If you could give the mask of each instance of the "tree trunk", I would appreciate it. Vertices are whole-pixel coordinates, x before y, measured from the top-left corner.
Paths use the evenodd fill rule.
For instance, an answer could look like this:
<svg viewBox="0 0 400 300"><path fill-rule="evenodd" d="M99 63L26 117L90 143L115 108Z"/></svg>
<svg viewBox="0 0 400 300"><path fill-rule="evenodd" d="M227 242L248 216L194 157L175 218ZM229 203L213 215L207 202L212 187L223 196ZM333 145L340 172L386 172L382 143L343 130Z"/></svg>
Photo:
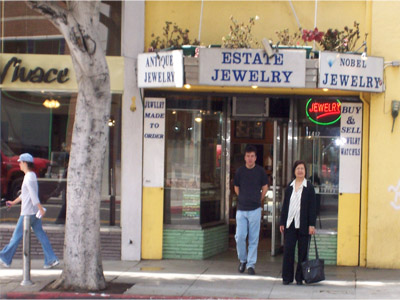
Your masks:
<svg viewBox="0 0 400 300"><path fill-rule="evenodd" d="M63 8L54 2L40 1L28 1L28 6L37 11L49 17L52 22L62 33L69 46L78 84L78 94L72 138L67 183L67 215L65 229L64 262L63 272L58 282L68 289L94 291L104 289L106 285L102 265L100 242L100 218L101 182L106 150L108 143L108 128L107 123L109 119L111 100L109 72L104 53L100 46L100 41L98 36L99 12L100 1L76 1L67 2L67 7Z"/></svg>

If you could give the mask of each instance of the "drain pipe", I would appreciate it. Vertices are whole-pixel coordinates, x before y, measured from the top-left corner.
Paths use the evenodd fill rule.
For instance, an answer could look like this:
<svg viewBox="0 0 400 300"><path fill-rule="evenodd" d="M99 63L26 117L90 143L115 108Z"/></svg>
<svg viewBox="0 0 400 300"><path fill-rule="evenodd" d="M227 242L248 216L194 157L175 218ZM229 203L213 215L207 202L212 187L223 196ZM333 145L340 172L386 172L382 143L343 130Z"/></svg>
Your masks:
<svg viewBox="0 0 400 300"><path fill-rule="evenodd" d="M30 238L31 234L30 223L30 217L29 215L25 215L23 219L23 280L21 283L22 286L26 286L33 285L33 283L30 278L31 263L30 256Z"/></svg>
<svg viewBox="0 0 400 300"><path fill-rule="evenodd" d="M201 5L200 20L199 25L198 40L200 43L201 36L202 24L203 12L204 0L201 0Z"/></svg>
<svg viewBox="0 0 400 300"><path fill-rule="evenodd" d="M300 23L296 13L294 7L292 3L292 0L289 0L290 5L293 13L295 17L297 23L300 30L302 29L302 27Z"/></svg>
<svg viewBox="0 0 400 300"><path fill-rule="evenodd" d="M318 27L317 26L317 18L318 4L318 0L315 0L315 11L314 24L314 28ZM313 50L317 49L316 48L316 42L314 38L313 45Z"/></svg>

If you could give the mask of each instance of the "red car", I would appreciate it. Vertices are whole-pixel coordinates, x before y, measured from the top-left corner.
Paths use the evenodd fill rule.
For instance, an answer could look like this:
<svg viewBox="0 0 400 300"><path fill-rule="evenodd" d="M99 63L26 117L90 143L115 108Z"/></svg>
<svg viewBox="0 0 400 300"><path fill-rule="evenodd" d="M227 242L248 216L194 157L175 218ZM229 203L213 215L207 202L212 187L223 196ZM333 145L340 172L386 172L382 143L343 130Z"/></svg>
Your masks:
<svg viewBox="0 0 400 300"><path fill-rule="evenodd" d="M8 145L1 140L1 197L5 197L9 200L14 200L18 195L20 191L24 175L24 173L20 170L18 160L19 156L14 153L8 146ZM38 178L44 177L47 171L50 164L49 160L41 158L34 158L34 171Z"/></svg>

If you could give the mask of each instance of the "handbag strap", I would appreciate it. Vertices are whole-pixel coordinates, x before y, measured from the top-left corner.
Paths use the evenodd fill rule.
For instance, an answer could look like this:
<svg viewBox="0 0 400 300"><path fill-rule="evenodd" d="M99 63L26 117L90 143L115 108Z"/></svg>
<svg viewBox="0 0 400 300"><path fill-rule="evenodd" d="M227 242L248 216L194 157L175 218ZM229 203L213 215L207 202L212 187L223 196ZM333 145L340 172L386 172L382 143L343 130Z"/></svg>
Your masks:
<svg viewBox="0 0 400 300"><path fill-rule="evenodd" d="M315 248L316 259L319 259L318 251L316 242L315 233L313 236Z"/></svg>
<svg viewBox="0 0 400 300"><path fill-rule="evenodd" d="M311 238L309 235L308 242L307 255L306 260L309 261L309 254L310 246Z"/></svg>
<svg viewBox="0 0 400 300"><path fill-rule="evenodd" d="M319 259L318 251L316 242L315 235L313 235L314 243L315 247L315 251L316 259ZM309 261L309 255L311 240L311 235L308 240L307 256L307 261Z"/></svg>

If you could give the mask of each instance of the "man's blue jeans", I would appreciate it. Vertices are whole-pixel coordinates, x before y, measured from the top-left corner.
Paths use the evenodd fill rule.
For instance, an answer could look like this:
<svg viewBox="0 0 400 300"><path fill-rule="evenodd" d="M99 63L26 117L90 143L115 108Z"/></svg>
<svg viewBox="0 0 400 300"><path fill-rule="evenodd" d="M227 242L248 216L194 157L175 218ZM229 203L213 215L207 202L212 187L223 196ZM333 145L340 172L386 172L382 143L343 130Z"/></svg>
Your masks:
<svg viewBox="0 0 400 300"><path fill-rule="evenodd" d="M44 253L44 265L50 265L58 259L55 254L48 238L42 227L42 221L34 215L30 215L31 226L36 236L40 242ZM0 253L0 256L5 263L9 265L11 264L14 255L17 249L19 244L23 237L23 222L24 216L20 216L10 241L8 245L6 245Z"/></svg>
<svg viewBox="0 0 400 300"><path fill-rule="evenodd" d="M247 262L247 268L251 267L254 268L257 260L257 253L259 238L260 231L261 213L261 207L251 211L244 211L238 210L236 214L236 235L235 235L237 250L238 257L241 263ZM246 242L247 234L249 244L247 252Z"/></svg>

